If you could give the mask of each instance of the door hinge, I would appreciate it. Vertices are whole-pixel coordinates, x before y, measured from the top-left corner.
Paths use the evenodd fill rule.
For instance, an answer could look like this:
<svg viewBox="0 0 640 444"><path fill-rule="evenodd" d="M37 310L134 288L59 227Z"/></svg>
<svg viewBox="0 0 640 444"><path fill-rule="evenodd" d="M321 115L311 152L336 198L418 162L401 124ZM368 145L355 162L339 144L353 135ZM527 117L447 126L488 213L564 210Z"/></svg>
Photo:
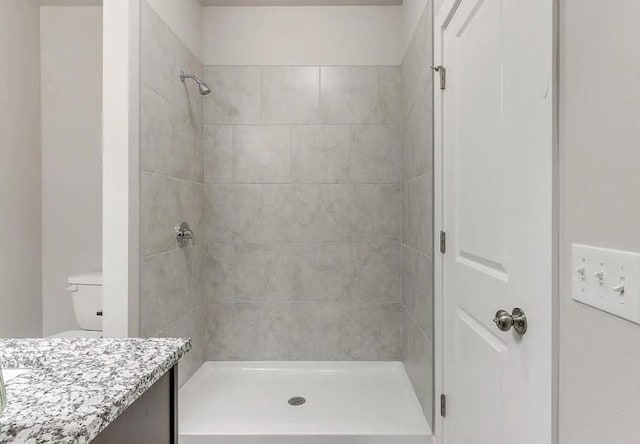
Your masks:
<svg viewBox="0 0 640 444"><path fill-rule="evenodd" d="M446 254L446 232L442 231L440 231L440 252L444 254L445 252Z"/></svg>
<svg viewBox="0 0 640 444"><path fill-rule="evenodd" d="M440 413L443 418L446 417L446 396L445 394L441 394L440 397Z"/></svg>
<svg viewBox="0 0 640 444"><path fill-rule="evenodd" d="M440 81L440 89L445 91L446 87L446 69L443 65L440 65L436 66L431 66L434 71L439 73Z"/></svg>

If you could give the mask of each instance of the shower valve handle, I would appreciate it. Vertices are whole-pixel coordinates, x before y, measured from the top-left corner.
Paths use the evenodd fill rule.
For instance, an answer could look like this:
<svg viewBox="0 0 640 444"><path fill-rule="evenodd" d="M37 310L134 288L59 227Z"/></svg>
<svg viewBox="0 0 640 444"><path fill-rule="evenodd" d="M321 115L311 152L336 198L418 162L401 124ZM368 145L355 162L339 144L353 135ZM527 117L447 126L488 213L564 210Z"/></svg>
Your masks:
<svg viewBox="0 0 640 444"><path fill-rule="evenodd" d="M182 221L177 224L175 228L176 234L176 240L178 247L183 248L187 247L191 241L193 243L195 242L195 238L191 229L188 223L184 221Z"/></svg>

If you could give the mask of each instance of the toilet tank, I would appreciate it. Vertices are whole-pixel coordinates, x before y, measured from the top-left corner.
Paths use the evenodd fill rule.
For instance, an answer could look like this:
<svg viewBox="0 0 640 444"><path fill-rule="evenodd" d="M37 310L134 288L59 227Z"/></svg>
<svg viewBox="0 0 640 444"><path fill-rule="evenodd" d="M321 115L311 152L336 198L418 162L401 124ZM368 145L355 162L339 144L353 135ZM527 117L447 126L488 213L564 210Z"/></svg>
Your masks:
<svg viewBox="0 0 640 444"><path fill-rule="evenodd" d="M72 295L73 303L76 319L81 329L98 331L102 330L102 291L103 281L101 272L90 272L69 277L67 289Z"/></svg>

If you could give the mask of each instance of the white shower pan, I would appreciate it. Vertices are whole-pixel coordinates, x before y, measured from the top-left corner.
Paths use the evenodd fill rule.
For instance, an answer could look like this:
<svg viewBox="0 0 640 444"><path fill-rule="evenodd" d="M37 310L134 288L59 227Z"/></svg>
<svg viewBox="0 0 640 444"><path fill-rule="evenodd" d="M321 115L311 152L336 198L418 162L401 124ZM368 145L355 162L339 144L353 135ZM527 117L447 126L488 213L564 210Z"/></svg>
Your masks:
<svg viewBox="0 0 640 444"><path fill-rule="evenodd" d="M402 364L397 362L206 362L182 388L179 395L179 420L180 444L429 444L431 433ZM288 400L301 396L306 401L301 405L290 405Z"/></svg>

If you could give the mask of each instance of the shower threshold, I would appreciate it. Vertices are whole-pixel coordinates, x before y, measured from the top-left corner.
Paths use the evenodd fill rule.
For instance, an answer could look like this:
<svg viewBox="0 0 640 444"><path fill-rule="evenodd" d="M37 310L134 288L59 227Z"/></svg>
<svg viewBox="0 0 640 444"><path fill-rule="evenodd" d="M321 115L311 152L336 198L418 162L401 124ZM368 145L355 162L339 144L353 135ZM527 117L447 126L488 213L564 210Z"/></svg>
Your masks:
<svg viewBox="0 0 640 444"><path fill-rule="evenodd" d="M180 444L431 444L431 432L402 364L398 362L206 362L182 388L179 395L179 422Z"/></svg>

